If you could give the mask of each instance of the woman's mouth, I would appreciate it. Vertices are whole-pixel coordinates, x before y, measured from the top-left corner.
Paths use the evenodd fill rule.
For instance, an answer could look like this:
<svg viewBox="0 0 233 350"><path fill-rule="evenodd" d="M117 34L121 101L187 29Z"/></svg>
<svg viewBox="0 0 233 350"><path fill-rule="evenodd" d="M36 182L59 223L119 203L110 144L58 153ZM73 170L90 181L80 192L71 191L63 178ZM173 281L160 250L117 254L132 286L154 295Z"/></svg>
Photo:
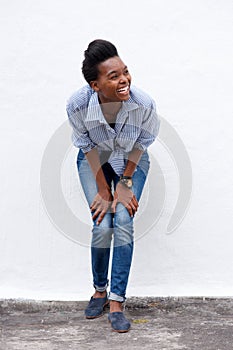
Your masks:
<svg viewBox="0 0 233 350"><path fill-rule="evenodd" d="M126 86L117 90L117 94L123 96L124 96L128 95L129 91L129 85Z"/></svg>

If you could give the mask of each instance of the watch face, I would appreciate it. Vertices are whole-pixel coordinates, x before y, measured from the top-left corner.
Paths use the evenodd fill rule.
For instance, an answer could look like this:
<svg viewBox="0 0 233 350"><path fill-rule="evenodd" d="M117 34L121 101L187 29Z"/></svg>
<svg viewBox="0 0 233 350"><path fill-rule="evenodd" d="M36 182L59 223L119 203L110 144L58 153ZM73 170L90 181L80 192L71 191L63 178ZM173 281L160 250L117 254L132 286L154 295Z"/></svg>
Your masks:
<svg viewBox="0 0 233 350"><path fill-rule="evenodd" d="M120 182L126 186L126 187L131 188L133 184L133 183L132 179L121 179Z"/></svg>
<svg viewBox="0 0 233 350"><path fill-rule="evenodd" d="M127 187L131 188L133 184L132 179L125 180L127 181Z"/></svg>

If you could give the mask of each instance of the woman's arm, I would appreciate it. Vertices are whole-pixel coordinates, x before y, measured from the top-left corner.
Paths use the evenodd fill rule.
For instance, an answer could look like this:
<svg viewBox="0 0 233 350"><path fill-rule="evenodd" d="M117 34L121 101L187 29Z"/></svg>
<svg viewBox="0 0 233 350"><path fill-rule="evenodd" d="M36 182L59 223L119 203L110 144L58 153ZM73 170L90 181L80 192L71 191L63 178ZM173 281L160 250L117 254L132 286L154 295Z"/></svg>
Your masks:
<svg viewBox="0 0 233 350"><path fill-rule="evenodd" d="M67 105L67 112L69 119L69 121L73 129L73 141L75 146L81 149L85 154L97 183L97 188L98 192L90 206L93 213L92 220L98 218L97 225L101 222L109 207L112 201L112 196L111 191L107 183L101 167L99 156L97 151L96 146L89 137L89 133L83 121L83 116L85 113L74 107L72 103Z"/></svg>
<svg viewBox="0 0 233 350"><path fill-rule="evenodd" d="M85 153L85 155L88 161L97 183L98 191L91 204L90 207L93 213L92 218L94 221L97 217L97 224L98 226L103 219L111 204L113 199L112 195L111 190L105 178L101 165L98 152L96 148L92 148L89 152Z"/></svg>
<svg viewBox="0 0 233 350"><path fill-rule="evenodd" d="M125 206L128 211L130 216L133 217L137 210L139 205L137 200L134 194L131 189L127 188L125 185L120 182L118 182L115 193L114 194L114 200L111 208L112 208L113 213L115 213L117 203L120 202ZM143 151L137 148L133 148L131 152L128 155L128 159L125 170L123 175L132 177L137 165L138 164L143 153Z"/></svg>
<svg viewBox="0 0 233 350"><path fill-rule="evenodd" d="M138 164L143 153L143 151L137 148L133 148L131 152L128 155L128 159L125 170L123 175L132 177L137 165Z"/></svg>
<svg viewBox="0 0 233 350"><path fill-rule="evenodd" d="M144 117L141 127L141 131L139 136L135 142L134 147L128 156L128 159L125 170L123 175L132 177L137 166L143 153L155 139L158 133L160 121L156 112L156 107L154 101L151 101L151 108L145 110ZM112 211L115 212L116 208L117 202L121 202L127 209L130 215L133 216L136 212L138 208L138 202L135 196L132 191L119 181L114 194L114 200L112 206Z"/></svg>
<svg viewBox="0 0 233 350"><path fill-rule="evenodd" d="M92 148L89 152L85 153L85 155L88 161L93 173L97 183L98 191L103 191L101 190L109 189L109 187L106 180L102 169L98 152L96 148Z"/></svg>

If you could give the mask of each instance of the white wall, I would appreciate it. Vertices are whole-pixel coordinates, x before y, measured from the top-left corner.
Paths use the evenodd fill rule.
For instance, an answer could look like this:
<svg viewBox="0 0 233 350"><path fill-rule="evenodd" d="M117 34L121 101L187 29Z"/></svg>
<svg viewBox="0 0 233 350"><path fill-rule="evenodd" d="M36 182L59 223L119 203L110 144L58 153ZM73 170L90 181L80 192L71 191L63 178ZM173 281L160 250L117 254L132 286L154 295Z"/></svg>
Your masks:
<svg viewBox="0 0 233 350"><path fill-rule="evenodd" d="M177 170L159 139L150 149L159 163L166 181L166 199L163 213L153 229L137 241L128 291L128 295L179 296L229 296L233 294L232 234L233 188L232 172L233 166L232 150L233 146L232 128L233 48L232 44L233 24L233 4L231 0L217 1L203 0L127 1L110 2L106 0L83 2L74 0L2 1L0 18L1 52L0 58L1 76L0 83L1 95L1 133L0 137L1 167L0 213L1 217L0 248L0 298L60 299L65 300L88 299L92 292L89 249L70 239L52 224L45 211L40 192L40 167L45 148L54 133L66 119L65 106L67 99L73 91L84 84L80 69L84 50L89 42L96 38L105 38L116 44L120 54L129 67L135 83L156 99L159 114L170 123L184 143L192 164L193 180L192 200L187 214L179 227L171 234L166 234L166 228L173 211L178 191ZM71 147L65 159L61 178L66 197L73 211L75 203L80 203L75 195L80 196L74 164L76 150ZM83 207L82 216L88 221L87 213ZM82 234L90 235L88 230Z"/></svg>

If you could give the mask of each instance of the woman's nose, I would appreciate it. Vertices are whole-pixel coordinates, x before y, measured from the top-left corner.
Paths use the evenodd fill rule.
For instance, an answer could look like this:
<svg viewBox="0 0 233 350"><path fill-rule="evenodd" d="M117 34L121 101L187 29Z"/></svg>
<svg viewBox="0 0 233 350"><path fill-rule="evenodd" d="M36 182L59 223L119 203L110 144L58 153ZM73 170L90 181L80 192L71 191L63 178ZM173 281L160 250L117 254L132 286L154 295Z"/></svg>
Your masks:
<svg viewBox="0 0 233 350"><path fill-rule="evenodd" d="M120 83L124 83L129 81L128 80L126 76L125 75L121 75L120 79Z"/></svg>

